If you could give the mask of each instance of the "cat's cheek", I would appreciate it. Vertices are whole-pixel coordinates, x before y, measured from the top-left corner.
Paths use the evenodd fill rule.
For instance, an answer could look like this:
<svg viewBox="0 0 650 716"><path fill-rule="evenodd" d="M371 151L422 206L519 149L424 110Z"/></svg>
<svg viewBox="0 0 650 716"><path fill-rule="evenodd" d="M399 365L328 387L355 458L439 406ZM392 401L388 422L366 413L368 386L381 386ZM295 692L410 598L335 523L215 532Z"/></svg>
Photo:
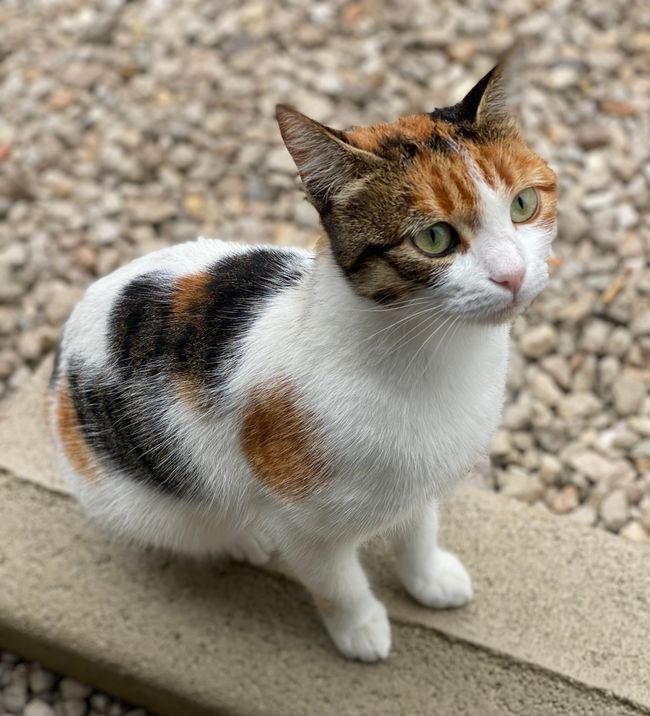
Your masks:
<svg viewBox="0 0 650 716"><path fill-rule="evenodd" d="M441 294L450 293L454 288L466 286L472 280L477 268L475 264L475 261L470 254L455 256L454 260L447 268L445 272L435 284L435 287Z"/></svg>
<svg viewBox="0 0 650 716"><path fill-rule="evenodd" d="M543 290L547 283L550 275L548 261L551 250L551 236L542 234L536 231L521 232L518 238L518 243L525 262L526 270L525 279L521 291L521 297L529 303Z"/></svg>
<svg viewBox="0 0 650 716"><path fill-rule="evenodd" d="M549 269L546 261L537 261L532 265L527 266L527 277L520 292L519 300L520 306L519 310L522 311L543 291L547 284L549 279Z"/></svg>
<svg viewBox="0 0 650 716"><path fill-rule="evenodd" d="M476 296L481 296L488 283L485 272L478 260L473 254L469 253L461 256L457 256L450 266L443 279L436 287L436 296L447 309L467 309L467 300L476 300Z"/></svg>

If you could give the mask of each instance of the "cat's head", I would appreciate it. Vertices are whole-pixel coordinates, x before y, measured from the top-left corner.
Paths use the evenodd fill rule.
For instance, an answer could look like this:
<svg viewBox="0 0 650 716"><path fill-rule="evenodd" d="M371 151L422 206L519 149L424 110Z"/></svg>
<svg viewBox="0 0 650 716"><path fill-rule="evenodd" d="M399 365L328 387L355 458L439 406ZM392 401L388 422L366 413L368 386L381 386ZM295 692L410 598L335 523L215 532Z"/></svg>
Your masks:
<svg viewBox="0 0 650 716"><path fill-rule="evenodd" d="M279 104L276 113L283 139L297 166L308 197L318 211L336 261L358 294L382 303L427 295L446 311L479 322L497 322L510 319L541 291L548 277L547 260L556 229L556 179L553 171L524 141L507 107L509 78L512 73L512 62L506 60L487 73L459 104L429 113L403 117L393 122L339 131L325 126L288 107Z"/></svg>

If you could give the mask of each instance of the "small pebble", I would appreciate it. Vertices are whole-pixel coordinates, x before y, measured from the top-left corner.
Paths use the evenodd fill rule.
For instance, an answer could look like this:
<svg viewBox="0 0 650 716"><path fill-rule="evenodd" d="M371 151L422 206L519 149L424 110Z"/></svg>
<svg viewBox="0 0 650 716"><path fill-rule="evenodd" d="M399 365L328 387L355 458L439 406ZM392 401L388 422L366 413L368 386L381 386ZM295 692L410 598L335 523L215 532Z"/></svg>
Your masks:
<svg viewBox="0 0 650 716"><path fill-rule="evenodd" d="M77 699L82 700L88 698L92 692L92 689L88 686L70 677L64 677L59 684L59 692L64 700L72 699L75 700Z"/></svg>
<svg viewBox="0 0 650 716"><path fill-rule="evenodd" d="M521 343L521 350L524 355L529 358L539 358L552 350L555 346L557 342L557 334L555 329L550 324L544 324L528 331L522 336Z"/></svg>
<svg viewBox="0 0 650 716"><path fill-rule="evenodd" d="M609 493L602 501L600 507L600 515L606 528L617 533L627 521L627 499L623 490L617 489Z"/></svg>
<svg viewBox="0 0 650 716"><path fill-rule="evenodd" d="M29 676L29 688L32 693L38 695L52 690L56 681L56 675L49 671L38 666L30 671Z"/></svg>
<svg viewBox="0 0 650 716"><path fill-rule="evenodd" d="M650 536L642 526L637 522L632 521L623 527L620 532L621 536L633 542L640 543L646 543L650 541Z"/></svg>
<svg viewBox="0 0 650 716"><path fill-rule="evenodd" d="M86 716L88 709L86 701L78 698L74 698L72 699L67 699L63 701L63 705L65 716Z"/></svg>
<svg viewBox="0 0 650 716"><path fill-rule="evenodd" d="M615 410L621 416L632 415L638 411L642 401L647 392L644 384L640 380L628 375L624 374L615 381L612 387L612 392Z"/></svg>
<svg viewBox="0 0 650 716"><path fill-rule="evenodd" d="M23 716L56 716L56 713L50 704L39 699L34 699L27 704L23 712Z"/></svg>
<svg viewBox="0 0 650 716"><path fill-rule="evenodd" d="M578 491L575 485L567 485L559 490L553 491L549 490L546 494L546 501L551 510L556 513L565 514L575 510L579 502L579 496Z"/></svg>
<svg viewBox="0 0 650 716"><path fill-rule="evenodd" d="M517 468L511 468L501 473L498 477L498 482L501 494L509 497L513 497L524 502L531 504L535 502L543 496L543 486L539 478L529 474L524 471Z"/></svg>
<svg viewBox="0 0 650 716"><path fill-rule="evenodd" d="M6 711L16 714L21 712L27 704L28 696L27 680L21 676L17 676L14 670L14 677L9 685L5 687L2 693L3 704Z"/></svg>

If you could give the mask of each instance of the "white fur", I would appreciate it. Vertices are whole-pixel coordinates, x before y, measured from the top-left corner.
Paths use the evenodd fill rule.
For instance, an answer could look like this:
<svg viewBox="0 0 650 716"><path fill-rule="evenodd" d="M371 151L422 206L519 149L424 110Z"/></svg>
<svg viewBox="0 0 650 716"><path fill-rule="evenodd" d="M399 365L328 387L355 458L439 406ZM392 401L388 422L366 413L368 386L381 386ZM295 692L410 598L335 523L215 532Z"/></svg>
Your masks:
<svg viewBox="0 0 650 716"><path fill-rule="evenodd" d="M314 595L332 639L345 655L370 661L386 657L390 647L390 631L385 609L372 593L357 557L357 546L378 534L390 534L396 543L399 576L412 596L429 607L460 606L472 598L471 582L460 561L437 546L437 504L485 452L499 422L506 379L509 325L490 318L510 309L508 293L488 280L499 251L491 237L498 236L508 246L503 256L526 263L526 278L520 293L521 306L531 300L544 283L549 240L537 230L515 229L503 219L505 199L482 187L486 226L467 254L456 256L446 284L395 307L382 308L356 295L330 255L313 256L296 250L296 260L307 264L307 279L267 301L244 341L245 351L228 388L228 410L217 420L203 417L184 405L161 398L161 406L200 468L194 478L212 498L199 504L184 502L151 490L124 474L103 475L93 487L61 458L71 485L90 514L104 525L135 540L194 554L225 553L260 564L275 548ZM301 397L301 407L318 418L323 448L333 472L330 480L305 499L288 500L259 485L238 444L246 396L253 386L286 376ZM244 246L203 239L146 256L92 285L65 327L61 370L73 353L109 371L106 349L107 316L120 290L136 275L158 268L174 276L199 270L230 253L248 250Z"/></svg>

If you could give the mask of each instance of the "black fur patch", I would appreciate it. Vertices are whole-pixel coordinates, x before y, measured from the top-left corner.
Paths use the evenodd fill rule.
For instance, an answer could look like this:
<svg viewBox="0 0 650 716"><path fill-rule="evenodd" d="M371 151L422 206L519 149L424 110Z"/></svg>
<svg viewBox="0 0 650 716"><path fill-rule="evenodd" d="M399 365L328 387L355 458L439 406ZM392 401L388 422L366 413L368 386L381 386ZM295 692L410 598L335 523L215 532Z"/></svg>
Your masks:
<svg viewBox="0 0 650 716"><path fill-rule="evenodd" d="M114 354L121 369L127 374L151 364L155 358L161 358L167 353L168 327L173 277L160 272L154 272L136 277L125 287L112 312L109 333Z"/></svg>
<svg viewBox="0 0 650 716"><path fill-rule="evenodd" d="M456 135L461 139L471 141L480 142L487 139L479 126L467 118L461 102L450 107L438 108L428 114L434 120L443 121L454 126L453 127Z"/></svg>
<svg viewBox="0 0 650 716"><path fill-rule="evenodd" d="M81 363L72 361L67 373L71 395L85 440L94 453L110 468L124 472L137 481L170 495L187 498L198 496L197 481L193 479L191 461L175 433L174 425L164 419L160 410L155 407L156 392L161 390L161 386L154 382L146 386L139 385L134 381L116 381L99 373L91 373Z"/></svg>
<svg viewBox="0 0 650 716"><path fill-rule="evenodd" d="M432 121L431 130L431 135L427 138L419 142L413 140L399 135L389 136L385 137L374 151L376 154L385 158L395 160L401 158L408 162L414 158L419 152L424 151L434 152L440 154L451 154L457 151L456 146L445 136L443 136L436 132L435 126Z"/></svg>
<svg viewBox="0 0 650 716"><path fill-rule="evenodd" d="M243 254L224 258L210 270L212 277L210 285L210 301L206 308L202 333L203 340L188 346L197 363L218 381L225 381L234 367L239 342L258 314L262 303L271 296L299 282L304 273L304 267L298 265L294 253L277 249L256 249Z"/></svg>
<svg viewBox="0 0 650 716"><path fill-rule="evenodd" d="M493 142L508 136L513 130L511 122L496 123L492 122L476 122L469 119L462 102L450 107L438 108L428 114L434 120L444 121L452 126L454 133L460 140L473 142L477 144L485 144ZM435 151L445 152L449 150L444 147L440 137L432 135L431 148Z"/></svg>
<svg viewBox="0 0 650 716"><path fill-rule="evenodd" d="M483 97L491 83L496 67L483 76L461 101L454 105L442 108L437 108L428 115L434 120L441 120L454 125L460 136L466 139L478 139L482 133L476 125L477 115Z"/></svg>
<svg viewBox="0 0 650 716"><path fill-rule="evenodd" d="M112 312L110 323L111 350L124 377L154 369L189 374L217 390L236 366L237 344L257 315L264 300L299 281L304 271L291 251L261 248L223 258L205 270L208 275L206 297L184 320L171 316L174 297L174 277L156 272L138 277L125 287Z"/></svg>
<svg viewBox="0 0 650 716"><path fill-rule="evenodd" d="M371 261L377 258L385 259L386 252L393 248L394 243L382 245L370 244L361 251L350 266L345 268L346 273L349 275L357 273L362 269L363 269L367 262Z"/></svg>

